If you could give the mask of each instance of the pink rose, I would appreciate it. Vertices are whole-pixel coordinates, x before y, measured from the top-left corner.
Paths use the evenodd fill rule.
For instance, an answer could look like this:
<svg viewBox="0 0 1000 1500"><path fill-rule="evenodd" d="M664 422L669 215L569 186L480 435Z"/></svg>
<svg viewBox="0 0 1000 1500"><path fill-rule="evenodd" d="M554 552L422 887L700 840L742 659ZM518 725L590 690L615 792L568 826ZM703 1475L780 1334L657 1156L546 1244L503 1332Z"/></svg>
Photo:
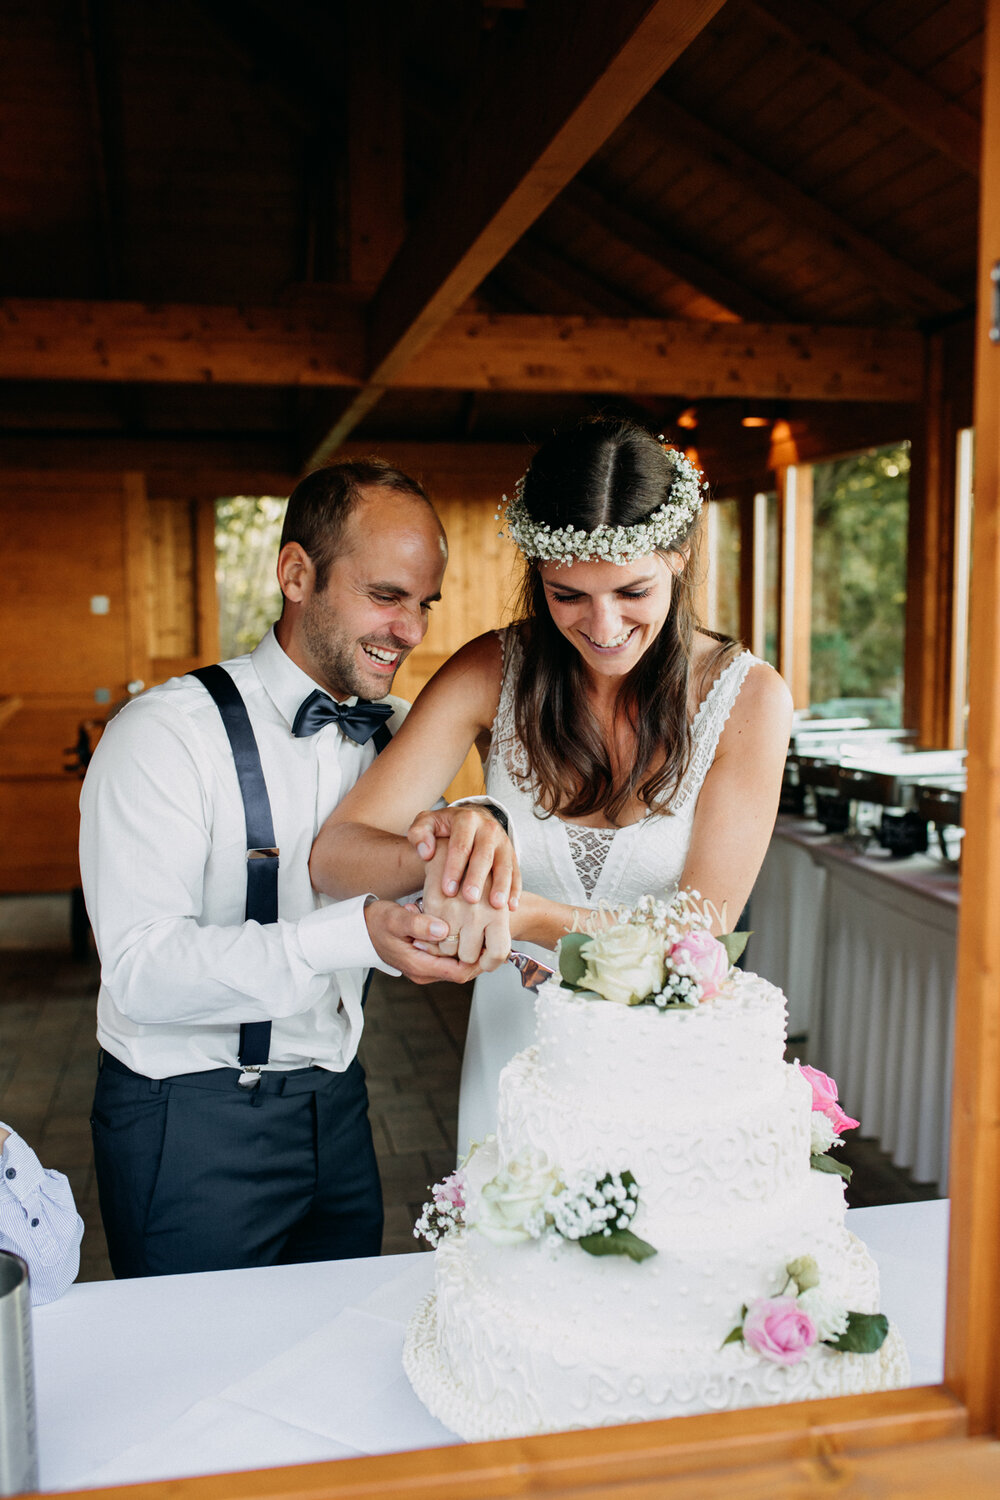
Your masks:
<svg viewBox="0 0 1000 1500"><path fill-rule="evenodd" d="M800 1308L795 1297L780 1296L773 1298L758 1298L751 1304L743 1323L743 1340L762 1357L783 1365L796 1365L817 1341L817 1329L811 1317Z"/></svg>
<svg viewBox="0 0 1000 1500"><path fill-rule="evenodd" d="M861 1122L846 1115L838 1103L834 1103L823 1112L831 1124L836 1134L840 1135L846 1130L858 1127Z"/></svg>
<svg viewBox="0 0 1000 1500"><path fill-rule="evenodd" d="M836 1083L824 1072L806 1065L800 1065L800 1070L811 1086L813 1095L812 1110L822 1112L830 1122L836 1134L840 1134L847 1129L856 1128L860 1122L846 1115L838 1102L838 1089Z"/></svg>
<svg viewBox="0 0 1000 1500"><path fill-rule="evenodd" d="M434 1187L433 1194L435 1203L450 1203L461 1210L466 1206L464 1193L465 1185L464 1175L460 1171L456 1171Z"/></svg>
<svg viewBox="0 0 1000 1500"><path fill-rule="evenodd" d="M826 1073L807 1065L800 1065L800 1071L810 1084L813 1092L813 1109L826 1113L829 1106L836 1103L838 1099L838 1089L836 1084Z"/></svg>
<svg viewBox="0 0 1000 1500"><path fill-rule="evenodd" d="M669 958L696 978L701 987L701 1000L711 999L717 992L729 973L730 965L728 954L724 946L709 932L699 929L689 933L674 944L669 953Z"/></svg>

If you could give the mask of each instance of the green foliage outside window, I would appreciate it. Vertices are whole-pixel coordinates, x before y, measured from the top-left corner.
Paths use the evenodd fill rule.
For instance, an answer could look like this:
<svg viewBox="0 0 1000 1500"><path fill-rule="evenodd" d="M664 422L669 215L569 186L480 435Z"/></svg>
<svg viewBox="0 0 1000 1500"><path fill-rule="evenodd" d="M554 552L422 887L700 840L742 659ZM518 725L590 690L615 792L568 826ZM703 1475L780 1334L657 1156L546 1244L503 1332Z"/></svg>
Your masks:
<svg viewBox="0 0 1000 1500"><path fill-rule="evenodd" d="M280 613L281 595L275 574L278 547L286 500L269 497L237 496L220 499L216 504L216 574L219 608L221 659L225 660L253 649Z"/></svg>
<svg viewBox="0 0 1000 1500"><path fill-rule="evenodd" d="M810 689L813 712L833 716L862 714L881 727L900 725L903 674L909 467L908 442L862 453L814 468L814 515Z"/></svg>

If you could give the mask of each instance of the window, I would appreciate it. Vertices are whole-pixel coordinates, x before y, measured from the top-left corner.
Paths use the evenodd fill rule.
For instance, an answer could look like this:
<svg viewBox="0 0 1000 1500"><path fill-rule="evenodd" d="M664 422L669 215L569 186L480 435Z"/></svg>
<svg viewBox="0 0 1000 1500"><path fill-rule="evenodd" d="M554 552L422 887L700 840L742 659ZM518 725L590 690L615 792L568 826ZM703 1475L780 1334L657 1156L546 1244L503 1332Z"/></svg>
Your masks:
<svg viewBox="0 0 1000 1500"><path fill-rule="evenodd" d="M812 612L810 650L810 705L812 714L830 717L862 715L881 728L900 726L903 675L908 507L909 443L899 443L813 467Z"/></svg>

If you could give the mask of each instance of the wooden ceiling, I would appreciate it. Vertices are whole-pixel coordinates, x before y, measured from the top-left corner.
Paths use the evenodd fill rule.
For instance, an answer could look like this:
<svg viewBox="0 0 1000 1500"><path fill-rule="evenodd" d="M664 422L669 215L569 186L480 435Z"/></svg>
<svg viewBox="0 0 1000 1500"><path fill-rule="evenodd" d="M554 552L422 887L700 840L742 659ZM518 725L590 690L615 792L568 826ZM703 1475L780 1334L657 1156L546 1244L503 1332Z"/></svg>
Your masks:
<svg viewBox="0 0 1000 1500"><path fill-rule="evenodd" d="M0 56L0 438L67 434L176 440L266 440L290 473L349 439L535 440L557 423L593 407L620 407L668 430L689 405L718 412L749 396L842 403L911 403L921 392L923 331L969 320L974 309L983 0L417 0L371 0L364 6L305 0L6 0Z"/></svg>

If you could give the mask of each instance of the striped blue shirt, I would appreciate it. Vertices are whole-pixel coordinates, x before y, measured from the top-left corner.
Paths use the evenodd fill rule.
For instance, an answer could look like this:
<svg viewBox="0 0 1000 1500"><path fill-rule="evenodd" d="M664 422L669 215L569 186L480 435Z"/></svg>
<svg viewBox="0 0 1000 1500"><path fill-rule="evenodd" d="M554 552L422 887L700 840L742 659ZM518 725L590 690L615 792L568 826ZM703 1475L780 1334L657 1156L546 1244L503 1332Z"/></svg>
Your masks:
<svg viewBox="0 0 1000 1500"><path fill-rule="evenodd" d="M84 1227L75 1205L72 1190L66 1177L57 1171L44 1169L34 1151L12 1130L0 1151L0 1249L17 1253L27 1262L32 1304L48 1303L63 1294L76 1277L79 1267L79 1249ZM10 1129L0 1121L0 1130Z"/></svg>

